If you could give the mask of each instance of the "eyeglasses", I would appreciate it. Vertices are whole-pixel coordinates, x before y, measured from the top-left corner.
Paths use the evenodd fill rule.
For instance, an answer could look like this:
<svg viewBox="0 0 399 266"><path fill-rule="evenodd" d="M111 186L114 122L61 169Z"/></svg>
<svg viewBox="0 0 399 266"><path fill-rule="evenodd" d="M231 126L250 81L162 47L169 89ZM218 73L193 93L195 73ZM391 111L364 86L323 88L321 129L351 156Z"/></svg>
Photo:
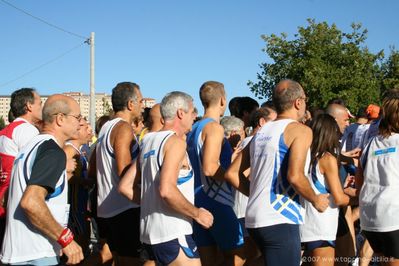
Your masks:
<svg viewBox="0 0 399 266"><path fill-rule="evenodd" d="M301 96L303 97L299 97L298 99L301 99L305 101L305 103L307 103L309 98L305 96Z"/></svg>
<svg viewBox="0 0 399 266"><path fill-rule="evenodd" d="M56 115L61 114L67 116L71 116L75 118L76 120L80 122L82 118L83 118L81 114L77 115L62 113L57 113L52 115Z"/></svg>

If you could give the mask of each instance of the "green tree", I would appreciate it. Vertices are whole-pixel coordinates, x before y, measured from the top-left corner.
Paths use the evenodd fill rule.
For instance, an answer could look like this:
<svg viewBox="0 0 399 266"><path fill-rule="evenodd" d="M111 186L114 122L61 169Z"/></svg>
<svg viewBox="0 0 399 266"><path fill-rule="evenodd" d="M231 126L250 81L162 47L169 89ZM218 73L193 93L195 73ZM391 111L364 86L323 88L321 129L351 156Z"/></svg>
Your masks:
<svg viewBox="0 0 399 266"><path fill-rule="evenodd" d="M3 117L4 116L0 116L0 130L2 130L5 126L5 121Z"/></svg>
<svg viewBox="0 0 399 266"><path fill-rule="evenodd" d="M345 33L338 29L335 24L330 25L326 22L316 23L314 19L308 19L308 27L298 27L298 31L292 40L287 39L288 35L282 32L280 37L274 34L269 36L261 35L267 45L263 50L273 62L260 64L261 72L257 74L257 82L248 81L248 85L257 97L270 99L275 84L286 77L299 82L303 87L309 98L309 107L324 107L331 98L341 98L345 100L352 111L373 102L378 104L381 84L380 78L381 74L380 67L383 57L383 50L373 55L364 44L368 30L362 28L361 24L352 23L352 33Z"/></svg>
<svg viewBox="0 0 399 266"><path fill-rule="evenodd" d="M382 83L381 88L382 92L383 92L387 90L395 88L399 88L399 51L395 50L394 46L393 48L392 46L391 51L391 52L389 56L386 61L382 64Z"/></svg>

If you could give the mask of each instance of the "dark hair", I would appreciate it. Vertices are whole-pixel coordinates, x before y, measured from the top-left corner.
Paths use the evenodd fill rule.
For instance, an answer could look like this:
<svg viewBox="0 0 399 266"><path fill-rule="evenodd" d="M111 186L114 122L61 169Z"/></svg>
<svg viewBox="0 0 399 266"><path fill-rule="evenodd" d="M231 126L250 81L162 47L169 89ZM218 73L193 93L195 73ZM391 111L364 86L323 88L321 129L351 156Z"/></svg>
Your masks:
<svg viewBox="0 0 399 266"><path fill-rule="evenodd" d="M273 102L276 108L277 113L280 114L287 110L288 110L293 107L292 106L295 100L299 98L304 96L304 92L303 89L299 83L295 81L289 79L285 79L285 80L280 81L276 86L273 92Z"/></svg>
<svg viewBox="0 0 399 266"><path fill-rule="evenodd" d="M399 133L399 89L393 89L386 92L382 103L382 107L381 112L382 110L381 120L379 126L379 134L383 136L384 138L388 137L393 133Z"/></svg>
<svg viewBox="0 0 399 266"><path fill-rule="evenodd" d="M127 106L129 101L131 100L135 102L137 102L137 98L136 89L139 90L139 86L135 83L129 82L122 82L120 83L119 83L113 88L111 97L112 101L113 110L115 113L124 110Z"/></svg>
<svg viewBox="0 0 399 266"><path fill-rule="evenodd" d="M11 108L8 113L8 122L11 123L15 120L15 116L13 114Z"/></svg>
<svg viewBox="0 0 399 266"><path fill-rule="evenodd" d="M261 104L261 107L267 107L275 111L276 111L275 105L274 104L272 100L268 100L270 101L267 101Z"/></svg>
<svg viewBox="0 0 399 266"><path fill-rule="evenodd" d="M21 88L21 89L14 91L11 95L11 101L10 105L12 113L13 114L15 118L19 117L27 113L28 112L27 107L27 103L29 103L33 104L34 102L34 95L35 89L31 88Z"/></svg>
<svg viewBox="0 0 399 266"><path fill-rule="evenodd" d="M237 118L238 114L239 104L239 99L242 97L235 97L233 98L229 101L228 107L231 115L232 116L236 116Z"/></svg>
<svg viewBox="0 0 399 266"><path fill-rule="evenodd" d="M269 107L261 107L251 114L250 118L250 122L249 126L250 126L254 129L259 125L259 121L262 117L263 118L267 121L269 121L270 109L267 108Z"/></svg>
<svg viewBox="0 0 399 266"><path fill-rule="evenodd" d="M341 98L332 98L334 99L330 99L327 104L327 106L331 104L336 104L341 105L345 107L346 107L346 103L345 100L344 100Z"/></svg>
<svg viewBox="0 0 399 266"><path fill-rule="evenodd" d="M259 103L251 97L245 96L246 97L241 97L238 99L237 114L238 115L233 115L241 119L243 118L245 112L249 113L248 114L252 113L255 109L259 108Z"/></svg>
<svg viewBox="0 0 399 266"><path fill-rule="evenodd" d="M328 152L339 160L340 143L339 141L340 133L339 135L340 130L335 120L331 115L327 114L320 114L311 121L310 126L313 132L313 140L311 146L311 163L313 164L314 162L322 157L324 153Z"/></svg>
<svg viewBox="0 0 399 266"><path fill-rule="evenodd" d="M143 123L146 127L150 127L151 123L151 119L150 114L151 108L149 107L145 107L143 113L142 111Z"/></svg>
<svg viewBox="0 0 399 266"><path fill-rule="evenodd" d="M359 107L357 114L356 113L356 118L367 118L367 111L366 113L367 107L361 107L360 109Z"/></svg>
<svg viewBox="0 0 399 266"><path fill-rule="evenodd" d="M96 122L95 127L95 133L98 137L98 135L102 127L107 121L111 120L111 116L107 115L102 115L104 116L99 117Z"/></svg>

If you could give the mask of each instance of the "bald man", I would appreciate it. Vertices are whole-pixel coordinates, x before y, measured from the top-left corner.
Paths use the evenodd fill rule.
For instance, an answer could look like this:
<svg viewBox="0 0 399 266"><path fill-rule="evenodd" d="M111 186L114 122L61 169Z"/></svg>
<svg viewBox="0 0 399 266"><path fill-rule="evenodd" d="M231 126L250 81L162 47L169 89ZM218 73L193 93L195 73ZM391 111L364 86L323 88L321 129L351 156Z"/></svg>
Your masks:
<svg viewBox="0 0 399 266"><path fill-rule="evenodd" d="M345 106L338 104L332 103L334 104L329 104L326 109L326 113L334 117L339 127L341 134L343 134L347 126L349 126L349 114L348 110Z"/></svg>
<svg viewBox="0 0 399 266"><path fill-rule="evenodd" d="M299 265L301 257L301 247L299 225L303 224L305 211L301 203L301 197L311 202L314 207L321 212L327 208L329 203L327 194L316 195L309 181L305 175L308 171L308 166L310 154L309 150L312 140L312 132L310 128L300 123L305 114L306 108L306 95L299 83L291 80L284 80L277 84L273 94L273 100L278 115L276 120L267 123L259 129L251 141L237 157L227 171L225 177L232 185L245 194L249 195L245 221L246 227L262 253L265 261L265 265L271 266L288 265ZM250 189L243 178L243 172L251 166L251 176Z"/></svg>
<svg viewBox="0 0 399 266"><path fill-rule="evenodd" d="M49 97L44 106L42 115L43 121L43 129L41 134L35 137L17 154L14 164L11 181L4 243L1 253L1 261L6 264L31 265L58 265L60 261L60 254L64 254L67 258L67 264L78 264L83 258L82 248L74 241L73 233L67 227L69 212L69 205L67 204L68 186L66 171L66 156L62 148L67 140L77 137L81 122L80 107L73 98L63 95L54 95Z"/></svg>

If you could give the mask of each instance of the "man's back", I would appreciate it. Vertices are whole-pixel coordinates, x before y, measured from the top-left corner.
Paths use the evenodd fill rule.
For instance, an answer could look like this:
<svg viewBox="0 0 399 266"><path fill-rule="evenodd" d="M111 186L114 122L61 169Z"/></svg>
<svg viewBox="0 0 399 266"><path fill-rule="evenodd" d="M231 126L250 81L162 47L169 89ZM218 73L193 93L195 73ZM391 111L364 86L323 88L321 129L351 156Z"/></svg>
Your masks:
<svg viewBox="0 0 399 266"><path fill-rule="evenodd" d="M271 122L262 127L254 137L250 145L251 157L251 172L250 195L246 215L246 226L250 228L262 226L267 226L284 223L293 224L299 224L303 223L303 209L300 203L299 196L288 181L287 177L289 153L289 149L284 140L284 132L287 126L292 123L296 123L296 121L289 119L285 119Z"/></svg>

